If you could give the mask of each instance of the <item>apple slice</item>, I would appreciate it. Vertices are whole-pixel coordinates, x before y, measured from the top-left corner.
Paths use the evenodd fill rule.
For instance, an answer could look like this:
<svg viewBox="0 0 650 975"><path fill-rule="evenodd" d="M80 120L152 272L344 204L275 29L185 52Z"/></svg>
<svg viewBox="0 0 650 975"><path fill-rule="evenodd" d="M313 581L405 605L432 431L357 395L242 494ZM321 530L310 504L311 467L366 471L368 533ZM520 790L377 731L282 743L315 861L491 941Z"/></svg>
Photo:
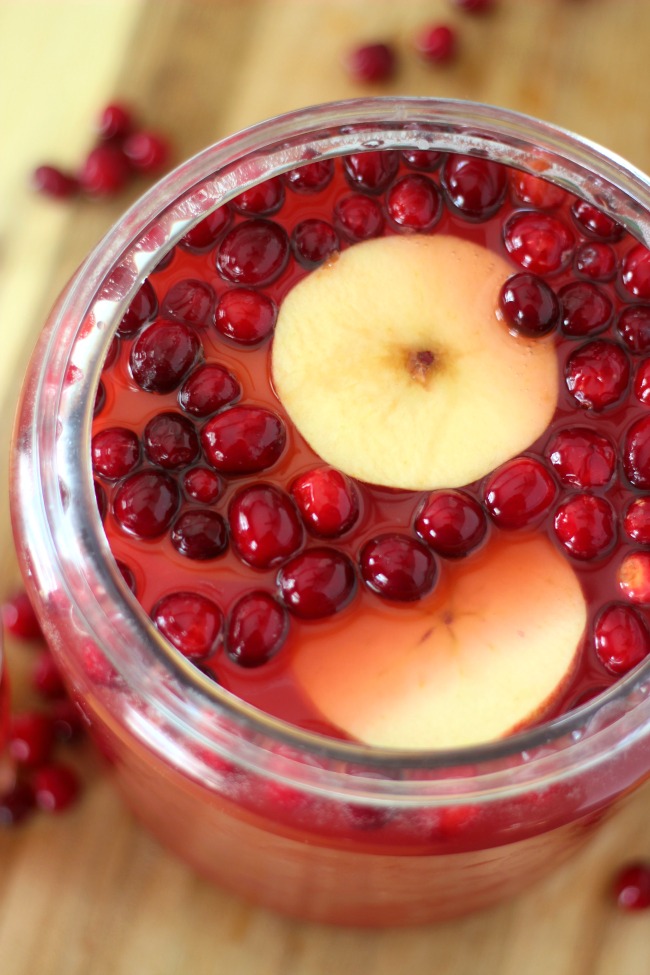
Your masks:
<svg viewBox="0 0 650 975"><path fill-rule="evenodd" d="M472 560L447 564L435 592L416 603L400 606L388 605L370 596L335 632L321 634L314 629L296 648L292 665L296 681L326 719L355 740L373 746L408 749L452 748L497 739L542 715L574 671L587 617L584 597L574 570L544 535L522 537L502 536L489 542Z"/></svg>
<svg viewBox="0 0 650 975"><path fill-rule="evenodd" d="M481 477L526 448L546 430L557 402L558 368L552 339L512 335L497 313L499 290L513 271L503 258L478 245L450 235L413 235L374 239L355 245L299 282L286 296L280 309L272 350L272 374L277 393L298 430L325 462L361 480L392 487L419 490L457 487Z"/></svg>

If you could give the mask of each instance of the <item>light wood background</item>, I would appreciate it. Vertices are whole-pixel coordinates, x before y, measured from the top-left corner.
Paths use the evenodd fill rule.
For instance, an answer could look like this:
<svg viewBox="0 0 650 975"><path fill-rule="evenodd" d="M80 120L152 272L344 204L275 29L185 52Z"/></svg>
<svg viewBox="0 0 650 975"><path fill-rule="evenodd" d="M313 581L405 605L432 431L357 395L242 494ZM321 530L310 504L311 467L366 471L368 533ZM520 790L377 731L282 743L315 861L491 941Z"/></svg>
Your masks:
<svg viewBox="0 0 650 975"><path fill-rule="evenodd" d="M379 92L466 97L515 108L579 131L650 171L650 116L647 97L650 54L650 3L646 0L499 0L490 17L464 16L445 0L29 0L0 0L0 393L2 397L2 465L5 469L12 410L28 353L51 302L79 262L145 184L134 185L116 201L61 204L35 197L27 188L26 174L42 160L74 167L90 144L93 115L107 101L118 97L135 105L147 125L167 131L174 144L176 161L243 125L300 105L368 93L347 80L339 61L347 48L363 40L388 39L397 44L402 64L394 83L374 89ZM522 897L474 917L432 928L370 932L334 930L279 918L207 885L160 849L125 812L89 748L72 753L87 786L78 808L58 817L39 816L22 828L0 834L0 974L15 975L327 975L338 973L437 975L644 975L650 974L650 913L624 916L612 905L607 889L613 871L630 857L650 856L649 789L643 789L579 859ZM436 69L419 62L410 45L415 29L437 19L457 24L461 54L454 66ZM16 580L3 484L0 511L3 592ZM30 701L25 678L32 651L8 647L15 695L20 706Z"/></svg>

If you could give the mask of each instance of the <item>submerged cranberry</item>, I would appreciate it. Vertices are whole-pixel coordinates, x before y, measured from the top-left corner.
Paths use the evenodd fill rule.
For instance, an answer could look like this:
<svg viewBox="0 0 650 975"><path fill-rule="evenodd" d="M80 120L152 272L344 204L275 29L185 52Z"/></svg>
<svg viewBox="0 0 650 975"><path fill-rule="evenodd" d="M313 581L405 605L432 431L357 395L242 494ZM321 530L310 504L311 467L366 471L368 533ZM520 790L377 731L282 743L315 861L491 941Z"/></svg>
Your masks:
<svg viewBox="0 0 650 975"><path fill-rule="evenodd" d="M229 206L225 204L209 214L187 232L179 242L180 246L188 250L197 251L207 250L213 246L227 229L232 221L232 213Z"/></svg>
<svg viewBox="0 0 650 975"><path fill-rule="evenodd" d="M437 24L427 27L420 31L415 39L415 47L419 54L429 62L438 63L447 63L454 59L457 53L458 42L456 32L449 26L445 24Z"/></svg>
<svg viewBox="0 0 650 975"><path fill-rule="evenodd" d="M484 488L484 503L495 524L501 528L509 530L523 529L537 523L548 511L556 496L556 487L553 477L543 464L531 457L519 457L504 464L489 477Z"/></svg>
<svg viewBox="0 0 650 975"><path fill-rule="evenodd" d="M242 345L254 345L266 339L273 331L277 317L277 307L271 298L261 292L245 288L227 290L220 298L215 318L215 324L218 331L227 338Z"/></svg>
<svg viewBox="0 0 650 975"><path fill-rule="evenodd" d="M634 607L612 604L603 610L596 621L594 629L594 644L597 657L609 672L618 675L627 673L644 660L650 651L650 632L644 619Z"/></svg>
<svg viewBox="0 0 650 975"><path fill-rule="evenodd" d="M241 387L235 377L224 367L214 363L199 365L184 382L179 394L179 403L182 409L191 414L198 417L206 417L216 412L239 398L241 394Z"/></svg>
<svg viewBox="0 0 650 975"><path fill-rule="evenodd" d="M626 865L617 873L613 883L613 893L616 903L622 910L629 911L644 910L650 908L650 863L643 861L636 861Z"/></svg>
<svg viewBox="0 0 650 975"><path fill-rule="evenodd" d="M553 209L561 205L566 195L562 189L551 182L539 176L523 172L512 170L510 178L510 184L512 196L516 204L533 206L538 209Z"/></svg>
<svg viewBox="0 0 650 975"><path fill-rule="evenodd" d="M361 194L350 194L339 200L335 207L334 214L336 228L352 243L380 236L384 226L384 219L381 205L375 200Z"/></svg>
<svg viewBox="0 0 650 975"><path fill-rule="evenodd" d="M411 174L405 176L393 183L387 194L386 205L387 213L395 225L406 230L423 232L432 229L441 217L441 197L436 185L426 176Z"/></svg>
<svg viewBox="0 0 650 975"><path fill-rule="evenodd" d="M343 158L345 174L350 185L355 189L360 189L368 193L380 193L386 188L396 175L399 164L399 154L394 151L371 150L367 152L351 154Z"/></svg>
<svg viewBox="0 0 650 975"><path fill-rule="evenodd" d="M207 461L218 471L227 474L248 474L261 471L271 466L279 459L286 443L286 431L281 419L274 413L261 407L245 406L234 406L207 421L201 432L201 440Z"/></svg>
<svg viewBox="0 0 650 975"><path fill-rule="evenodd" d="M619 315L616 325L616 329L628 350L634 355L644 355L650 352L650 305L626 306Z"/></svg>
<svg viewBox="0 0 650 975"><path fill-rule="evenodd" d="M608 244L600 242L593 242L581 245L576 252L574 260L574 265L577 272L583 276L593 280L604 281L610 280L615 276L617 267L617 259L615 251Z"/></svg>
<svg viewBox="0 0 650 975"><path fill-rule="evenodd" d="M650 546L650 497L638 497L633 500L628 507L624 515L623 522L624 529L628 537L632 540L640 544Z"/></svg>
<svg viewBox="0 0 650 975"><path fill-rule="evenodd" d="M42 811L54 813L67 809L77 798L80 791L80 783L76 772L68 766L61 763L53 763L39 767L32 775L31 785L34 793L36 804Z"/></svg>
<svg viewBox="0 0 650 975"><path fill-rule="evenodd" d="M502 165L478 157L455 154L447 157L442 170L442 182L450 201L459 213L469 219L484 220L496 212L503 202L507 187L507 170Z"/></svg>
<svg viewBox="0 0 650 975"><path fill-rule="evenodd" d="M570 283L559 290L558 296L561 306L561 313L562 329L564 334L575 337L595 334L605 329L611 320L613 312L613 303L606 293L593 284L585 283Z"/></svg>
<svg viewBox="0 0 650 975"><path fill-rule="evenodd" d="M643 605L650 605L650 552L634 551L625 555L618 569L617 578L621 596L633 603Z"/></svg>
<svg viewBox="0 0 650 975"><path fill-rule="evenodd" d="M31 178L31 184L34 190L46 196L59 199L68 199L79 193L80 187L79 180L74 176L56 167L49 165L40 165L34 171Z"/></svg>
<svg viewBox="0 0 650 975"><path fill-rule="evenodd" d="M591 204L582 200L577 200L572 207L572 214L582 232L594 237L611 241L617 240L623 234L623 227L603 212Z"/></svg>
<svg viewBox="0 0 650 975"><path fill-rule="evenodd" d="M616 517L613 507L605 498L588 494L576 494L560 505L555 515L554 524L556 535L568 553L574 558L580 561L589 561L603 557L610 552L616 540Z"/></svg>
<svg viewBox="0 0 650 975"><path fill-rule="evenodd" d="M431 494L416 519L414 526L417 533L434 551L447 558L463 557L479 545L485 537L487 530L487 521L481 505L473 498L464 492L456 490L440 490Z"/></svg>
<svg viewBox="0 0 650 975"><path fill-rule="evenodd" d="M365 544L360 556L360 566L362 578L369 588L384 598L400 601L415 601L430 592L436 582L437 574L437 563L430 549L411 536L398 533L389 533L377 537Z"/></svg>
<svg viewBox="0 0 650 975"><path fill-rule="evenodd" d="M611 481L616 467L617 453L615 447L607 437L588 427L572 427L558 432L553 435L546 448L546 455L560 481L567 486L582 488L604 487Z"/></svg>
<svg viewBox="0 0 650 975"><path fill-rule="evenodd" d="M346 55L344 63L347 70L353 80L364 83L375 83L385 81L391 78L394 73L396 65L396 57L392 47L384 43L371 43L354 48Z"/></svg>
<svg viewBox="0 0 650 975"><path fill-rule="evenodd" d="M294 191L300 193L315 193L325 188L332 180L334 173L334 162L330 159L325 159L305 164L284 174L285 184Z"/></svg>
<svg viewBox="0 0 650 975"><path fill-rule="evenodd" d="M158 303L156 294L151 284L148 280L143 283L131 302L121 321L116 334L123 336L129 336L135 334L141 327L154 319L158 310Z"/></svg>
<svg viewBox="0 0 650 975"><path fill-rule="evenodd" d="M650 405L650 359L645 358L639 364L634 380L634 393L637 399L645 405Z"/></svg>
<svg viewBox="0 0 650 975"><path fill-rule="evenodd" d="M278 211L284 203L284 185L279 177L272 177L244 191L231 201L231 206L236 212L245 215L254 214L260 216L268 216Z"/></svg>
<svg viewBox="0 0 650 975"><path fill-rule="evenodd" d="M91 444L91 458L94 472L108 479L115 480L122 478L135 469L140 461L141 451L139 438L134 431L121 427L111 427L98 432L93 438Z"/></svg>
<svg viewBox="0 0 650 975"><path fill-rule="evenodd" d="M116 492L113 505L116 521L125 532L141 538L154 538L163 535L171 524L179 504L179 491L175 480L168 474L160 471L144 470L131 475L124 480Z"/></svg>
<svg viewBox="0 0 650 975"><path fill-rule="evenodd" d="M185 323L172 321L160 320L149 326L136 339L131 350L130 361L131 372L136 383L144 390L159 393L167 393L178 387L197 359L201 350L201 344L196 332Z"/></svg>
<svg viewBox="0 0 650 975"><path fill-rule="evenodd" d="M199 593L185 592L177 592L166 596L157 603L152 612L152 620L163 635L185 656L191 660L200 660L210 656L218 647L221 641L223 622L223 614L217 605L209 598Z"/></svg>
<svg viewBox="0 0 650 975"><path fill-rule="evenodd" d="M193 500L206 505L213 504L220 496L222 489L222 483L220 478L213 470L203 467L195 467L185 473L183 477L183 487L187 496Z"/></svg>
<svg viewBox="0 0 650 975"><path fill-rule="evenodd" d="M166 469L179 469L189 466L200 454L200 445L194 426L190 420L176 412L169 411L155 415L145 426L143 440L146 454L151 462Z"/></svg>
<svg viewBox="0 0 650 975"><path fill-rule="evenodd" d="M265 219L251 219L239 224L227 233L219 246L217 254L217 268L223 278L232 283L252 286L268 284L276 279L286 267L290 251L289 241L286 232L277 224Z"/></svg>
<svg viewBox="0 0 650 975"><path fill-rule="evenodd" d="M650 416L645 416L633 423L626 433L624 438L622 458L624 472L631 484L638 488L646 490L650 489Z"/></svg>
<svg viewBox="0 0 650 975"><path fill-rule="evenodd" d="M499 296L499 305L507 325L522 334L533 336L546 334L556 326L559 314L559 304L553 289L541 278L534 274L522 272L507 279L501 289Z"/></svg>
<svg viewBox="0 0 650 975"><path fill-rule="evenodd" d="M204 561L216 558L224 552L228 545L228 537L227 528L224 518L218 513L208 509L191 508L182 512L174 522L171 532L171 543L179 553L187 558L198 561Z"/></svg>
<svg viewBox="0 0 650 975"><path fill-rule="evenodd" d="M401 154L404 161L409 168L432 172L439 166L445 154L441 151L429 150L411 149L409 150L403 150Z"/></svg>
<svg viewBox="0 0 650 975"><path fill-rule="evenodd" d="M323 547L308 550L296 556L281 569L278 576L278 585L283 602L294 615L303 619L315 619L330 616L344 608L353 596L356 586L356 576L353 564L347 556L335 549Z"/></svg>
<svg viewBox="0 0 650 975"><path fill-rule="evenodd" d="M504 228L504 239L506 248L514 261L533 273L543 275L558 271L567 265L571 259L575 240L573 232L558 218L549 214L524 211L513 214L507 221Z"/></svg>
<svg viewBox="0 0 650 975"><path fill-rule="evenodd" d="M623 260L623 272L622 277L623 283L627 290L636 297L644 299L650 299L650 250L639 243L627 253Z"/></svg>
<svg viewBox="0 0 650 975"><path fill-rule="evenodd" d="M291 487L291 493L306 525L313 534L322 537L338 537L352 527L359 515L360 508L358 491L351 480L343 473L333 468L323 467L314 469L298 477Z"/></svg>
<svg viewBox="0 0 650 975"><path fill-rule="evenodd" d="M103 197L113 195L122 190L129 178L129 165L121 148L111 143L98 145L90 151L80 171L79 180L81 187L85 192L94 196Z"/></svg>
<svg viewBox="0 0 650 975"><path fill-rule="evenodd" d="M338 251L340 246L338 235L332 226L324 220L316 219L309 219L297 224L292 232L291 241L293 251L297 259L304 267L311 269L318 266L334 253Z"/></svg>
<svg viewBox="0 0 650 975"><path fill-rule="evenodd" d="M108 508L108 503L106 493L101 484L95 480L93 484L96 502L100 518L103 523L105 519Z"/></svg>
<svg viewBox="0 0 650 975"><path fill-rule="evenodd" d="M297 552L302 546L304 535L300 519L291 498L282 490L272 485L263 484L246 487L236 495L230 507L229 518L233 546L241 558L248 564L256 568L265 569L279 565Z"/></svg>
<svg viewBox="0 0 650 975"><path fill-rule="evenodd" d="M582 346L569 357L566 365L565 376L567 388L580 406L599 412L617 403L626 392L630 376L630 364L625 352L617 345L608 341L598 340Z"/></svg>
<svg viewBox="0 0 650 975"><path fill-rule="evenodd" d="M214 311L216 300L216 296L212 287L204 281L191 279L184 279L174 284L165 295L162 301L161 310L163 317L184 322L198 328L207 328L214 320Z"/></svg>
<svg viewBox="0 0 650 975"><path fill-rule="evenodd" d="M226 634L226 648L228 655L243 667L256 667L265 663L279 651L285 642L288 631L288 618L286 610L268 593L261 591L255 591L244 596L236 603L230 614Z"/></svg>

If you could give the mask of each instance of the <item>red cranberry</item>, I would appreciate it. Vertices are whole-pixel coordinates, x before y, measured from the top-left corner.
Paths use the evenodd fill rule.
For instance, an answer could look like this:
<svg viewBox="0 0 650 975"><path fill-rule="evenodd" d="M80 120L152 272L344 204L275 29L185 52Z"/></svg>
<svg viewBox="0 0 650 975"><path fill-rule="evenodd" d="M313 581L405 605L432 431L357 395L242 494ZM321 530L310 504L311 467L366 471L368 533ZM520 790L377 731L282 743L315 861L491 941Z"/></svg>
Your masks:
<svg viewBox="0 0 650 975"><path fill-rule="evenodd" d="M495 524L499 527L508 530L523 529L537 523L547 512L556 497L556 487L552 476L543 464L531 457L517 457L498 468L487 480L484 490L484 503Z"/></svg>
<svg viewBox="0 0 650 975"><path fill-rule="evenodd" d="M131 592L135 594L136 592L136 582L134 574L129 566L125 563L116 559L116 563L122 577L126 585Z"/></svg>
<svg viewBox="0 0 650 975"><path fill-rule="evenodd" d="M428 61L435 63L446 63L451 61L456 57L458 44L456 33L450 26L442 24L425 27L415 38L415 47L419 54Z"/></svg>
<svg viewBox="0 0 650 975"><path fill-rule="evenodd" d="M561 504L555 515L554 523L556 535L568 553L574 558L580 561L587 561L604 557L612 548L616 540L616 516L612 505L604 498L587 494L577 494Z"/></svg>
<svg viewBox="0 0 650 975"><path fill-rule="evenodd" d="M650 498L646 497L638 497L633 500L628 507L624 515L623 522L624 529L628 537L632 540L640 544L650 546Z"/></svg>
<svg viewBox="0 0 650 975"><path fill-rule="evenodd" d="M69 742L79 740L83 735L85 726L80 709L70 698L62 698L50 702L50 715L53 725L56 742Z"/></svg>
<svg viewBox="0 0 650 975"><path fill-rule="evenodd" d="M603 610L596 621L594 631L595 654L608 671L616 675L626 674L644 660L650 651L650 632L644 619L633 607L613 604Z"/></svg>
<svg viewBox="0 0 650 975"><path fill-rule="evenodd" d="M615 276L617 267L617 255L610 245L601 242L583 243L575 253L574 265L577 271L583 276L593 280L604 281L610 280Z"/></svg>
<svg viewBox="0 0 650 975"><path fill-rule="evenodd" d="M34 190L46 196L59 199L67 199L77 195L80 189L80 184L78 179L56 167L49 165L41 165L34 170L31 179L31 184Z"/></svg>
<svg viewBox="0 0 650 975"><path fill-rule="evenodd" d="M553 209L561 205L566 195L562 189L551 182L539 176L519 171L512 170L510 180L511 191L515 203L519 205L528 205L540 209Z"/></svg>
<svg viewBox="0 0 650 975"><path fill-rule="evenodd" d="M504 228L505 246L513 260L529 271L542 275L558 271L567 265L571 259L574 245L574 234L559 218L546 213L528 212L514 213L507 221Z"/></svg>
<svg viewBox="0 0 650 975"><path fill-rule="evenodd" d="M571 283L560 289L558 296L561 306L561 313L562 329L565 334L571 336L583 336L595 334L605 329L610 322L613 312L613 306L609 297L595 285L588 283Z"/></svg>
<svg viewBox="0 0 650 975"><path fill-rule="evenodd" d="M152 620L160 631L174 647L190 660L200 660L210 656L218 647L222 637L223 615L218 606L210 599L200 593L186 592L178 592L166 596L157 603L152 612Z"/></svg>
<svg viewBox="0 0 650 975"><path fill-rule="evenodd" d="M345 174L348 181L353 188L376 194L383 191L393 179L399 166L399 155L396 151L376 150L366 152L351 154L343 158Z"/></svg>
<svg viewBox="0 0 650 975"><path fill-rule="evenodd" d="M174 523L171 533L171 543L179 553L187 558L198 561L204 561L216 558L224 552L228 545L227 527L224 518L218 513L208 509L191 508L181 513Z"/></svg>
<svg viewBox="0 0 650 975"><path fill-rule="evenodd" d="M634 381L634 393L638 400L645 405L650 405L650 359L645 359L639 364Z"/></svg>
<svg viewBox="0 0 650 975"><path fill-rule="evenodd" d="M445 154L441 151L427 150L411 149L402 151L401 155L408 168L431 172L438 168Z"/></svg>
<svg viewBox="0 0 650 975"><path fill-rule="evenodd" d="M286 232L279 225L265 219L251 219L239 224L229 231L220 243L217 254L217 267L223 278L235 284L256 286L268 284L276 279L285 269L289 257L290 247Z"/></svg>
<svg viewBox="0 0 650 975"><path fill-rule="evenodd" d="M37 768L32 775L31 782L37 807L46 812L54 813L62 811L72 805L77 798L80 791L79 779L75 771L66 765L59 763L54 763Z"/></svg>
<svg viewBox="0 0 650 975"><path fill-rule="evenodd" d="M552 330L557 323L559 314L559 304L553 289L541 278L534 274L522 272L507 279L501 289L499 296L499 304L505 320L509 327L524 335L537 336L545 334Z"/></svg>
<svg viewBox="0 0 650 975"><path fill-rule="evenodd" d="M109 103L102 111L97 121L97 129L99 137L104 140L123 139L133 129L133 119L132 114L129 108L123 104L117 103Z"/></svg>
<svg viewBox="0 0 650 975"><path fill-rule="evenodd" d="M303 530L298 514L290 497L276 486L260 484L247 487L236 495L230 507L229 518L233 546L243 561L256 568L265 569L279 565L299 550L303 542Z"/></svg>
<svg viewBox="0 0 650 975"><path fill-rule="evenodd" d="M106 402L106 389L103 382L100 380L97 387L93 409L93 418L96 418L100 414L104 407Z"/></svg>
<svg viewBox="0 0 650 975"><path fill-rule="evenodd" d="M102 430L93 437L91 445L91 451L92 463L94 472L108 479L115 480L122 478L134 470L140 462L141 451L138 436L132 431L122 427L113 427Z"/></svg>
<svg viewBox="0 0 650 975"><path fill-rule="evenodd" d="M227 229L232 221L232 213L229 206L224 204L205 217L188 231L178 244L185 249L199 252L210 249Z"/></svg>
<svg viewBox="0 0 650 975"><path fill-rule="evenodd" d="M35 810L35 800L33 790L28 783L19 780L7 791L0 794L0 827L8 827L16 825L22 822Z"/></svg>
<svg viewBox="0 0 650 975"><path fill-rule="evenodd" d="M43 698L47 700L59 698L65 695L66 691L64 682L61 673L51 652L47 649L43 649L38 655L34 662L31 674L31 684L35 691Z"/></svg>
<svg viewBox="0 0 650 975"><path fill-rule="evenodd" d="M452 0L453 3L460 9L466 12L473 13L482 13L487 12L493 8L496 0Z"/></svg>
<svg viewBox="0 0 650 975"><path fill-rule="evenodd" d="M623 449L623 467L628 480L636 487L646 490L650 488L650 416L645 416L633 423L625 435Z"/></svg>
<svg viewBox="0 0 650 975"><path fill-rule="evenodd" d="M640 244L632 248L623 259L623 272L622 276L623 284L631 295L644 299L650 299L650 250Z"/></svg>
<svg viewBox="0 0 650 975"><path fill-rule="evenodd" d="M185 279L174 284L166 294L162 302L161 312L163 317L184 322L198 328L207 328L214 320L214 311L216 300L216 296L211 286L200 280Z"/></svg>
<svg viewBox="0 0 650 975"><path fill-rule="evenodd" d="M622 596L632 603L644 605L650 604L650 552L636 551L625 555L618 569L617 578L620 591Z"/></svg>
<svg viewBox="0 0 650 975"><path fill-rule="evenodd" d="M25 591L21 590L13 594L1 606L2 623L6 632L19 639L26 640L42 639L43 635L38 619L35 613L31 602Z"/></svg>
<svg viewBox="0 0 650 975"><path fill-rule="evenodd" d="M613 895L618 906L625 911L636 911L650 908L650 863L640 861L630 863L621 869L613 880Z"/></svg>
<svg viewBox="0 0 650 975"><path fill-rule="evenodd" d="M390 188L387 194L386 207L388 215L397 226L406 230L423 232L431 229L441 217L441 197L436 185L426 176L412 174L403 177L395 182Z"/></svg>
<svg viewBox="0 0 650 975"><path fill-rule="evenodd" d="M442 170L442 179L443 185L452 204L461 215L469 219L484 220L493 214L502 204L507 188L507 170L500 164L474 156L454 154L447 157Z"/></svg>
<svg viewBox="0 0 650 975"><path fill-rule="evenodd" d="M573 427L558 432L553 435L546 448L546 455L560 481L569 487L586 488L603 487L611 481L616 467L617 453L615 448L608 438L592 429L585 427Z"/></svg>
<svg viewBox="0 0 650 975"><path fill-rule="evenodd" d="M351 599L356 589L356 577L353 564L346 555L332 548L317 547L308 550L296 556L281 569L278 575L279 590L284 603L295 616L304 619L315 619L329 616L343 609Z"/></svg>
<svg viewBox="0 0 650 975"><path fill-rule="evenodd" d="M91 195L101 197L114 195L123 189L129 176L129 167L122 150L112 143L100 145L92 149L86 159L79 175L79 181L83 190Z"/></svg>
<svg viewBox="0 0 650 975"><path fill-rule="evenodd" d="M96 503L101 521L104 522L108 508L108 503L106 493L101 485L98 481L94 481L93 484Z"/></svg>
<svg viewBox="0 0 650 975"><path fill-rule="evenodd" d="M243 288L226 291L221 297L217 309L215 322L217 330L225 337L242 345L254 345L266 339L273 331L277 317L277 307L271 298L261 292Z"/></svg>
<svg viewBox="0 0 650 975"><path fill-rule="evenodd" d="M226 635L226 646L228 655L243 667L256 667L265 663L279 651L285 642L288 631L288 619L286 611L270 594L262 591L255 591L244 596L234 605L229 618Z"/></svg>
<svg viewBox="0 0 650 975"><path fill-rule="evenodd" d="M301 193L313 193L321 191L331 182L334 174L334 165L332 159L324 159L314 162L305 164L284 174L284 180L286 185L296 192Z"/></svg>
<svg viewBox="0 0 650 975"><path fill-rule="evenodd" d="M474 498L464 492L456 490L441 490L432 493L415 520L415 531L434 551L445 557L452 558L465 556L482 542L486 534L487 524L483 509Z"/></svg>
<svg viewBox="0 0 650 975"><path fill-rule="evenodd" d="M46 714L31 710L18 712L11 716L8 737L8 749L11 759L19 765L33 768L43 764L48 761L54 745L54 731L51 719Z"/></svg>
<svg viewBox="0 0 650 975"><path fill-rule="evenodd" d="M353 80L362 83L376 83L389 80L394 74L396 66L396 57L393 49L390 45L383 43L372 43L357 47L348 52L344 60L346 69Z"/></svg>
<svg viewBox="0 0 650 975"><path fill-rule="evenodd" d="M201 440L208 462L218 471L225 474L249 474L261 471L271 466L279 459L286 443L286 433L283 423L275 413L260 407L246 406L234 406L207 421L201 433Z"/></svg>
<svg viewBox="0 0 650 975"><path fill-rule="evenodd" d="M633 354L644 355L650 352L650 305L626 306L620 313L616 326L617 331L628 350Z"/></svg>
<svg viewBox="0 0 650 975"><path fill-rule="evenodd" d="M177 388L196 361L201 351L201 343L195 331L185 323L161 320L149 326L138 336L131 349L130 364L133 377L137 384L144 390L159 393L167 393Z"/></svg>
<svg viewBox="0 0 650 975"><path fill-rule="evenodd" d="M130 165L136 170L143 173L156 173L164 169L169 159L170 149L167 140L159 134L151 131L137 131L128 136L122 144L122 150Z"/></svg>
<svg viewBox="0 0 650 975"><path fill-rule="evenodd" d="M179 394L179 405L187 412L198 417L205 417L216 412L239 398L241 394L241 388L235 377L225 367L212 363L201 365L192 372L183 384Z"/></svg>
<svg viewBox="0 0 650 975"><path fill-rule="evenodd" d="M581 347L569 357L566 365L565 376L567 388L580 406L599 412L619 401L626 391L630 376L630 365L626 354L620 347L611 342L600 340L596 340Z"/></svg>
<svg viewBox="0 0 650 975"><path fill-rule="evenodd" d="M149 460L153 463L166 469L177 470L188 466L196 460L200 452L200 446L197 434L191 421L180 414L171 411L157 414L146 424L143 436L144 447Z"/></svg>
<svg viewBox="0 0 650 975"><path fill-rule="evenodd" d="M291 238L292 248L297 260L306 268L311 269L320 265L331 255L339 250L339 239L333 227L325 221L318 219L308 219L297 224L292 233Z"/></svg>
<svg viewBox="0 0 650 975"><path fill-rule="evenodd" d="M175 480L168 474L160 471L144 470L131 475L124 480L116 492L114 500L114 515L122 530L139 538L155 538L164 534L171 525L179 504L179 492Z"/></svg>
<svg viewBox="0 0 650 975"><path fill-rule="evenodd" d="M590 236L611 241L619 239L623 232L623 227L607 215L593 205L582 200L577 200L572 207L572 215L582 231Z"/></svg>
<svg viewBox="0 0 650 975"><path fill-rule="evenodd" d="M206 505L212 504L221 496L222 482L218 475L210 469L203 467L195 467L185 473L183 479L183 487L187 496L193 500Z"/></svg>
<svg viewBox="0 0 650 975"><path fill-rule="evenodd" d="M437 564L432 551L412 536L396 533L380 535L367 543L361 551L360 560L361 575L367 586L377 594L388 599L400 601L413 601L421 598L433 589L437 576Z"/></svg>
<svg viewBox="0 0 650 975"><path fill-rule="evenodd" d="M351 194L339 200L334 208L335 224L338 230L349 240L354 243L380 236L384 226L384 220L381 206L377 201L361 194Z"/></svg>
<svg viewBox="0 0 650 975"><path fill-rule="evenodd" d="M105 371L111 367L117 359L120 347L120 341L117 335L111 341L102 366L102 371Z"/></svg>
<svg viewBox="0 0 650 975"><path fill-rule="evenodd" d="M145 281L131 302L121 321L116 334L123 336L130 336L136 333L141 327L154 319L158 310L158 303L155 291L149 281Z"/></svg>
<svg viewBox="0 0 650 975"><path fill-rule="evenodd" d="M244 191L231 201L232 208L237 212L245 216L249 215L268 216L278 211L283 205L285 196L283 182L278 176L266 180Z"/></svg>
<svg viewBox="0 0 650 975"><path fill-rule="evenodd" d="M291 493L305 523L313 534L326 538L338 537L351 528L358 518L360 509L358 492L350 478L334 468L324 467L313 469L298 477L291 487Z"/></svg>

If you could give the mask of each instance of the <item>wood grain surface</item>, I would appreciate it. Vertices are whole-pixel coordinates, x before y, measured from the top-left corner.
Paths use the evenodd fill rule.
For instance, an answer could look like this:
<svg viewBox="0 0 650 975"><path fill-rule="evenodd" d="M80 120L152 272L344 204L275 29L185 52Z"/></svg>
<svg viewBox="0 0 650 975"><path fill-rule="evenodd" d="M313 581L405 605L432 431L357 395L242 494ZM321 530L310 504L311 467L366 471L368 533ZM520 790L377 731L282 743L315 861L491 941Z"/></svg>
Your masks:
<svg viewBox="0 0 650 975"><path fill-rule="evenodd" d="M650 47L650 4L645 0L498 0L491 16L464 15L447 0L53 0L0 0L0 393L2 397L2 592L16 582L4 486L12 411L29 352L51 302L82 258L146 184L135 184L116 200L59 204L34 196L26 186L29 169L44 160L74 167L92 140L92 122L98 108L115 97L133 104L147 124L170 134L177 161L229 132L273 114L306 104L369 93L349 81L339 64L347 48L363 40L388 39L396 44L401 64L394 81L370 91L472 98L514 108L570 128L610 147L645 170L650 170L650 116L646 99ZM429 975L647 975L650 971L650 913L623 916L613 905L607 890L612 872L630 857L650 857L649 788L642 789L578 859L518 899L473 917L436 927L370 932L330 929L280 918L211 887L159 848L122 807L90 747L70 752L86 783L83 800L73 811L56 817L38 816L22 828L0 834L0 975L327 975L343 973ZM460 55L453 66L434 68L419 61L411 43L416 28L435 20L457 25ZM35 650L9 644L8 653L17 706L31 701L26 677Z"/></svg>

